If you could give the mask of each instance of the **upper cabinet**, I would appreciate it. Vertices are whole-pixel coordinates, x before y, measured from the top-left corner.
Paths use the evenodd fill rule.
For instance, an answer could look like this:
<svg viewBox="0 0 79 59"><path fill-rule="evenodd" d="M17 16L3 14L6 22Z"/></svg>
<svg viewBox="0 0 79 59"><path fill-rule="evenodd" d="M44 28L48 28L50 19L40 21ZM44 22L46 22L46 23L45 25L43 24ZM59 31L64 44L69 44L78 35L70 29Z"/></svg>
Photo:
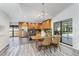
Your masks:
<svg viewBox="0 0 79 59"><path fill-rule="evenodd" d="M28 27L30 29L41 29L42 23L31 23L23 22L19 22L19 26L20 28L24 27Z"/></svg>
<svg viewBox="0 0 79 59"><path fill-rule="evenodd" d="M43 24L40 23L36 23L33 25L35 29L41 29L41 25Z"/></svg>
<svg viewBox="0 0 79 59"><path fill-rule="evenodd" d="M46 20L41 23L35 23L23 22L19 22L19 26L22 27L28 27L30 29L50 29L51 27L51 19L48 19Z"/></svg>
<svg viewBox="0 0 79 59"><path fill-rule="evenodd" d="M41 29L41 23L32 23L31 25L31 29Z"/></svg>
<svg viewBox="0 0 79 59"><path fill-rule="evenodd" d="M51 29L51 19L50 19L43 21L42 25L42 29Z"/></svg>

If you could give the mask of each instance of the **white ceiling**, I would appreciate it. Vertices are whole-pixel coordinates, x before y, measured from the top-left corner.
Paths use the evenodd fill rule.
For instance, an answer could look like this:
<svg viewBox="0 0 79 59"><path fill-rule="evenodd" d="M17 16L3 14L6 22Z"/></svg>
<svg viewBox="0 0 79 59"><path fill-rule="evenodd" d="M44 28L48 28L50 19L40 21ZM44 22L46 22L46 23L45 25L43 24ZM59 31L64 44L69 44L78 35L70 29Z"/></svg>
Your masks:
<svg viewBox="0 0 79 59"><path fill-rule="evenodd" d="M17 3L0 3L0 9L4 11L8 16L8 18L9 16L11 20L9 21L14 22L21 21L34 22L39 22L42 20L38 18L34 18L37 17L40 15L41 11L43 8L42 4L40 3L19 3L21 4ZM46 3L45 6L45 12L51 17L55 17L55 16L66 8L70 6L71 5L73 4L70 3Z"/></svg>

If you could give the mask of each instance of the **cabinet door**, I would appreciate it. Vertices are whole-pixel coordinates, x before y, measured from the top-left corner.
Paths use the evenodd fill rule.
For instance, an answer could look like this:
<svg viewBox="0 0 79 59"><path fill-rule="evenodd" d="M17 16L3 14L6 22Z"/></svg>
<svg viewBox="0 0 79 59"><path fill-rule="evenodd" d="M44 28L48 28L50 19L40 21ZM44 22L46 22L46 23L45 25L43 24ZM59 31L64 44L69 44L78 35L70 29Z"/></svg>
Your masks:
<svg viewBox="0 0 79 59"><path fill-rule="evenodd" d="M42 28L45 29L50 29L51 27L51 20L47 20L42 23Z"/></svg>

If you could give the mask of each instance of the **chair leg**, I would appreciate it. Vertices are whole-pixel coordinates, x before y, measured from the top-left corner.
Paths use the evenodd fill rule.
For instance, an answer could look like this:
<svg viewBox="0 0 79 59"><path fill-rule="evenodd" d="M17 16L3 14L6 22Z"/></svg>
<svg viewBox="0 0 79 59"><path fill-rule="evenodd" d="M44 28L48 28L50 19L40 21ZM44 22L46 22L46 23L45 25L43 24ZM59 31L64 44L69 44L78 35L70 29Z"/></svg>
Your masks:
<svg viewBox="0 0 79 59"><path fill-rule="evenodd" d="M61 53L61 47L59 45L59 49Z"/></svg>
<svg viewBox="0 0 79 59"><path fill-rule="evenodd" d="M55 44L54 46L54 52L56 52L56 50L57 46Z"/></svg>
<svg viewBox="0 0 79 59"><path fill-rule="evenodd" d="M45 54L46 52L46 48L47 50L48 46L43 46L43 50Z"/></svg>
<svg viewBox="0 0 79 59"><path fill-rule="evenodd" d="M42 50L42 46L39 46L37 47L40 52Z"/></svg>
<svg viewBox="0 0 79 59"><path fill-rule="evenodd" d="M37 47L37 41L36 43L36 49Z"/></svg>
<svg viewBox="0 0 79 59"><path fill-rule="evenodd" d="M45 54L45 51L46 47L44 46L42 46L41 49L42 50L44 51Z"/></svg>
<svg viewBox="0 0 79 59"><path fill-rule="evenodd" d="M54 52L56 52L56 48L54 46Z"/></svg>
<svg viewBox="0 0 79 59"><path fill-rule="evenodd" d="M49 46L49 49L52 54L51 47L52 46Z"/></svg>

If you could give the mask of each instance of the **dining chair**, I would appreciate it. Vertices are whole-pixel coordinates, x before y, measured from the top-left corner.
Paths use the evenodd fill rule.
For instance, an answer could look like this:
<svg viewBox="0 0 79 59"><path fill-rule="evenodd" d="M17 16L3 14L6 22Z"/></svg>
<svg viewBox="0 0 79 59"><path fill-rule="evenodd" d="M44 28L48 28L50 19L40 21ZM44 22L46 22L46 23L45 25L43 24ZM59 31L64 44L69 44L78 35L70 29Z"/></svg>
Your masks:
<svg viewBox="0 0 79 59"><path fill-rule="evenodd" d="M38 47L37 44L41 38L40 32L39 34L38 32L35 36L31 36L32 40L35 41L36 45L36 49Z"/></svg>
<svg viewBox="0 0 79 59"><path fill-rule="evenodd" d="M52 39L52 41L51 45L53 45L54 49L55 52L56 48L59 48L61 52L60 45L60 35L54 35Z"/></svg>
<svg viewBox="0 0 79 59"><path fill-rule="evenodd" d="M50 45L52 41L53 40L49 37L47 37L42 39L44 40L39 43L41 43L39 47L38 47L40 52L40 50L44 50L45 53L45 50L49 48L51 53L51 49Z"/></svg>

